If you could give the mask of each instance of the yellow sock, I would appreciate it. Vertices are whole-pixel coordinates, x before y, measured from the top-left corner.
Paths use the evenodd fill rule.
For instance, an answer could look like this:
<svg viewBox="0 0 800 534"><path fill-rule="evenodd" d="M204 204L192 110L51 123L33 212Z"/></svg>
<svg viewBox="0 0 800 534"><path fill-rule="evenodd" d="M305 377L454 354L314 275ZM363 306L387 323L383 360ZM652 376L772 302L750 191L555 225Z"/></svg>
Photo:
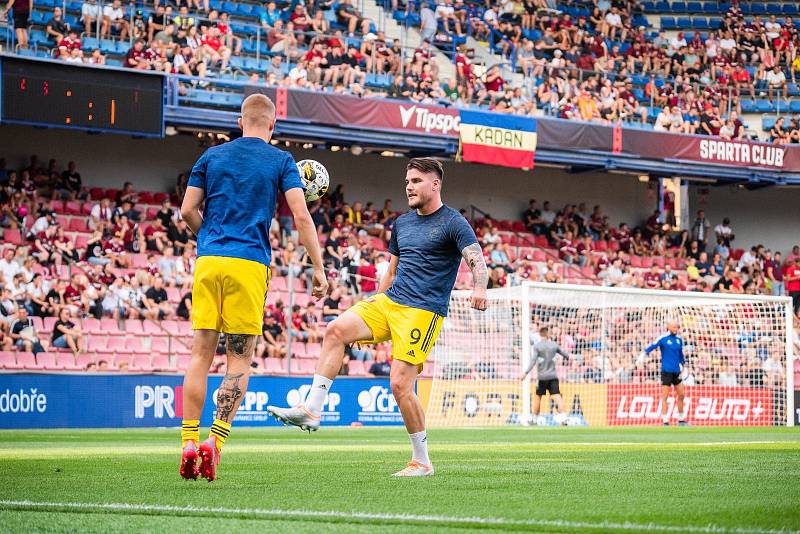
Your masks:
<svg viewBox="0 0 800 534"><path fill-rule="evenodd" d="M187 442L191 440L198 444L200 435L199 426L199 420L183 420L182 425L181 434L182 448L186 446Z"/></svg>
<svg viewBox="0 0 800 534"><path fill-rule="evenodd" d="M216 439L218 447L221 451L222 446L224 445L225 441L229 434L231 429L231 423L219 419L215 419L211 427L210 432L210 436L214 436Z"/></svg>

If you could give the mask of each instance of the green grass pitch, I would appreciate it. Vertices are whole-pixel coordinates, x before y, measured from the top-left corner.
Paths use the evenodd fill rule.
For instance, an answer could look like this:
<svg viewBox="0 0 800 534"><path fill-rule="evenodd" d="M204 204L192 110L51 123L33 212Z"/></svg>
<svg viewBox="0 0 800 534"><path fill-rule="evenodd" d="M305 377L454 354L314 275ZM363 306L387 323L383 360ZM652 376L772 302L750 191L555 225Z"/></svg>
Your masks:
<svg viewBox="0 0 800 534"><path fill-rule="evenodd" d="M7 532L339 532L404 532L414 529L436 532L459 532L494 529L545 532L766 532L800 530L800 429L714 429L672 428L604 429L569 428L435 429L428 432L436 476L422 479L393 479L388 475L404 466L410 453L407 436L402 428L325 428L311 436L292 429L233 429L214 483L179 479L177 430L49 431L3 431L0 443L0 530Z"/></svg>

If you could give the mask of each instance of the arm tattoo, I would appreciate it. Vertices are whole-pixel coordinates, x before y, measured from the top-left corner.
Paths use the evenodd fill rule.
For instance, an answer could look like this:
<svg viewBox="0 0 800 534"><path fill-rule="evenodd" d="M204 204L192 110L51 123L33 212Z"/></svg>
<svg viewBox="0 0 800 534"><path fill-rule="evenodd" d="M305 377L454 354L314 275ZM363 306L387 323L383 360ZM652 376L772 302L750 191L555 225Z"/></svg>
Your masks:
<svg viewBox="0 0 800 534"><path fill-rule="evenodd" d="M221 384L217 394L217 414L215 418L230 422L229 417L235 413L235 409L238 405L243 395L243 392L240 386L240 381L243 377L245 373L237 374L226 374Z"/></svg>
<svg viewBox="0 0 800 534"><path fill-rule="evenodd" d="M228 355L238 358L250 358L252 355L256 336L243 334L226 334L226 347Z"/></svg>
<svg viewBox="0 0 800 534"><path fill-rule="evenodd" d="M486 289L488 282L488 272L480 244L474 243L462 249L462 256L469 267L473 275L473 284L474 288L479 288Z"/></svg>

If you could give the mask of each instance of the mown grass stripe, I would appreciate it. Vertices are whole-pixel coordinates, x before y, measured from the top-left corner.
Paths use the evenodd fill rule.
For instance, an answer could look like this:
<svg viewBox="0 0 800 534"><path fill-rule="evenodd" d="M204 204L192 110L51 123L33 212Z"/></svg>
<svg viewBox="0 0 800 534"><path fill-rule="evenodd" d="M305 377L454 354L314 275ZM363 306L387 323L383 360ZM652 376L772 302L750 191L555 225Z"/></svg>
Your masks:
<svg viewBox="0 0 800 534"><path fill-rule="evenodd" d="M567 521L563 520L529 519L524 520L492 517L454 517L448 516L358 512L240 508L184 506L123 503L40 502L27 500L0 500L0 509L81 512L85 513L112 512L152 515L174 514L179 515L207 515L216 517L225 516L240 518L247 517L268 520L310 520L378 524L409 524L425 526L438 525L456 527L517 529L546 528L591 531L609 531L680 532L722 534L781 534L793 531L744 527L728 527L713 525L667 525L651 523Z"/></svg>

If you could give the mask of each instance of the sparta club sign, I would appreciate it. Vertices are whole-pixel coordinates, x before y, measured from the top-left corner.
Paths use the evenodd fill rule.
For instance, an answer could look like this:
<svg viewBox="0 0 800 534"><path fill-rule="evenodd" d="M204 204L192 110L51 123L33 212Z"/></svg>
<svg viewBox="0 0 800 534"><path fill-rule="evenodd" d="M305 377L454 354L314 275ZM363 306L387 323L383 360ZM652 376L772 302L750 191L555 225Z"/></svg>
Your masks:
<svg viewBox="0 0 800 534"><path fill-rule="evenodd" d="M780 168L784 167L785 148L780 146L744 143L719 140L704 140L699 142L700 159L711 162L729 164L763 166Z"/></svg>
<svg viewBox="0 0 800 534"><path fill-rule="evenodd" d="M762 388L690 386L686 388L685 407L686 419L691 425L700 426L771 426L773 422L773 391L769 388ZM609 425L637 425L662 424L662 403L660 386L654 385L609 385L607 413ZM681 418L672 394L667 402L667 413L672 423L676 422Z"/></svg>

